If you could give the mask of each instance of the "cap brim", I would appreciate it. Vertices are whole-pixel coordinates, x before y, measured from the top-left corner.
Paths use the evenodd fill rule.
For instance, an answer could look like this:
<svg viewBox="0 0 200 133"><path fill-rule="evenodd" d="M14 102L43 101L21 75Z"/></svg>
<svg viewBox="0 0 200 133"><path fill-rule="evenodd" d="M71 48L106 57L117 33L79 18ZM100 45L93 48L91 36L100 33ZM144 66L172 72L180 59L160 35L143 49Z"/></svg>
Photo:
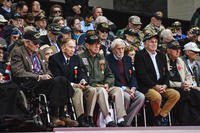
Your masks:
<svg viewBox="0 0 200 133"><path fill-rule="evenodd" d="M145 41L149 40L154 37L158 39L159 38L158 34L154 34L156 35L153 35L147 38L143 38L145 39L142 41L146 42Z"/></svg>
<svg viewBox="0 0 200 133"><path fill-rule="evenodd" d="M101 42L99 41L101 40L97 39L95 40L90 40L85 43L87 43L91 45Z"/></svg>
<svg viewBox="0 0 200 133"><path fill-rule="evenodd" d="M5 23L9 21L6 20L1 20L0 22Z"/></svg>
<svg viewBox="0 0 200 133"><path fill-rule="evenodd" d="M40 39L36 39L31 41L35 44L41 44L42 42L42 40Z"/></svg>
<svg viewBox="0 0 200 133"><path fill-rule="evenodd" d="M172 47L168 47L168 49L176 49L174 50L179 49L182 47L180 46L170 46Z"/></svg>

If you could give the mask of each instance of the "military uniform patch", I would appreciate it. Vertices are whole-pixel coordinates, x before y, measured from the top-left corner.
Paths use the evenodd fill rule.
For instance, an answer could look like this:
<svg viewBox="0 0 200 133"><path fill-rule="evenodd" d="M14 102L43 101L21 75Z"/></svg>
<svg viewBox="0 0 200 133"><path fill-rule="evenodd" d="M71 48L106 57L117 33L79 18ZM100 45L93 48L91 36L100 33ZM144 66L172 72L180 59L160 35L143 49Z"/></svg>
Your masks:
<svg viewBox="0 0 200 133"><path fill-rule="evenodd" d="M87 58L82 58L83 64L85 65L89 65Z"/></svg>

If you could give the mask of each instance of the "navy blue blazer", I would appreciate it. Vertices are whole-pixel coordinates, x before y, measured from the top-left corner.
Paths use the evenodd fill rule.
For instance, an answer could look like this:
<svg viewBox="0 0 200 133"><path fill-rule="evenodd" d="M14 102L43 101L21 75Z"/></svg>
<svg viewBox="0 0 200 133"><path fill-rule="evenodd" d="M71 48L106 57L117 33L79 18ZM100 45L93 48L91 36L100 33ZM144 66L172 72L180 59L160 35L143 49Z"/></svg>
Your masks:
<svg viewBox="0 0 200 133"><path fill-rule="evenodd" d="M146 93L148 90L149 89L153 87L157 84L161 85L166 84L168 87L169 85L169 75L167 67L167 62L166 58L164 54L158 51L157 50L156 60L157 62L160 75L160 77L157 81L156 71L155 71L153 63L149 54L146 49L142 49L144 50L139 51L136 53L134 65L136 70L136 76L138 83L138 84L140 88L143 93Z"/></svg>
<svg viewBox="0 0 200 133"><path fill-rule="evenodd" d="M69 81L75 83L79 83L81 79L85 79L87 82L87 76L85 70L85 68L81 61L80 57L76 55L73 55L70 59L69 63L67 65L67 63L62 52L60 52L54 55L49 58L49 66L48 66L50 70L54 76L62 76L66 77Z"/></svg>
<svg viewBox="0 0 200 133"><path fill-rule="evenodd" d="M134 75L134 72L132 63L131 58L127 55L125 55L122 59L122 60L124 64L125 78L127 79L125 79L128 85L128 87L136 87L138 90L138 85L136 79ZM121 87L123 86L122 83L120 83L119 73L119 69L117 61L112 53L106 56L106 61L107 59L110 68L115 77L115 86Z"/></svg>

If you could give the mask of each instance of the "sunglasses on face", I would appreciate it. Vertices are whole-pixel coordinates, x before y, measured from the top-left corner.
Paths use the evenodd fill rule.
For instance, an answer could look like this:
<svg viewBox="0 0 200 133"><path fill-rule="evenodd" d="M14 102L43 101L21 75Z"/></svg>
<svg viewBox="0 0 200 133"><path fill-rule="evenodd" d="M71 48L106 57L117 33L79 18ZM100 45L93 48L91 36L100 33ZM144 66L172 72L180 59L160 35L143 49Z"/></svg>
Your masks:
<svg viewBox="0 0 200 133"><path fill-rule="evenodd" d="M52 12L54 13L61 13L63 11L59 10L55 10L55 11Z"/></svg>

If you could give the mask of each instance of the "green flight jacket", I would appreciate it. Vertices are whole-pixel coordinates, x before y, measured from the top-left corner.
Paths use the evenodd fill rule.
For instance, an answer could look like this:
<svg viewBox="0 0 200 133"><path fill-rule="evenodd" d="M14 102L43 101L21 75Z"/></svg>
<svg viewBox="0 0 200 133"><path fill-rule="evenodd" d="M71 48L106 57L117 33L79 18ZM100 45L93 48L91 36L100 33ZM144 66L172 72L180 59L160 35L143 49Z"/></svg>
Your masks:
<svg viewBox="0 0 200 133"><path fill-rule="evenodd" d="M99 84L104 84L108 83L110 88L111 87L114 85L114 75L112 73L111 69L110 69L108 64L105 59L103 55L98 54L94 57L91 56L88 50L85 50L84 52L79 55L82 61L86 68L88 78L88 82L90 86L96 87L98 83Z"/></svg>

